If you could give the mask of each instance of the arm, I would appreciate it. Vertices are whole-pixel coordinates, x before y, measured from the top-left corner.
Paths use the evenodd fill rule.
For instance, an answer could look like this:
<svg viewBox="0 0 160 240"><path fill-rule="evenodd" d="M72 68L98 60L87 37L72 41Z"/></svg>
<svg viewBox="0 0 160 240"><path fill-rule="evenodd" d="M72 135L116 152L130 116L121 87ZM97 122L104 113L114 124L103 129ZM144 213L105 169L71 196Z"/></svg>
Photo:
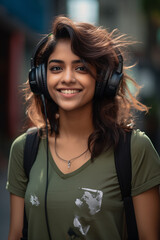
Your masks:
<svg viewBox="0 0 160 240"><path fill-rule="evenodd" d="M133 197L133 203L134 205L136 218L139 236L140 240L159 240L160 238L160 203L159 188L155 187L139 195Z"/></svg>
<svg viewBox="0 0 160 240"><path fill-rule="evenodd" d="M10 194L10 226L8 240L20 240L20 239L22 236L23 223L24 207L24 198L22 198L12 194Z"/></svg>

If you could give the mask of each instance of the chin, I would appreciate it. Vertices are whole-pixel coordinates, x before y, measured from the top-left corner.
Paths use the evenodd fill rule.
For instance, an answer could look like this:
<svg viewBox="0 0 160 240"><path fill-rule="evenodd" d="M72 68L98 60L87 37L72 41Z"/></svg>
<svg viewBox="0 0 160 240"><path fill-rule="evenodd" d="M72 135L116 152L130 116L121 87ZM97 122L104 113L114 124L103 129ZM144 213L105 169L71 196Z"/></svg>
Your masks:
<svg viewBox="0 0 160 240"><path fill-rule="evenodd" d="M59 110L60 109L65 112L72 112L78 110L80 108L75 107L77 108L71 107L63 107L59 106Z"/></svg>

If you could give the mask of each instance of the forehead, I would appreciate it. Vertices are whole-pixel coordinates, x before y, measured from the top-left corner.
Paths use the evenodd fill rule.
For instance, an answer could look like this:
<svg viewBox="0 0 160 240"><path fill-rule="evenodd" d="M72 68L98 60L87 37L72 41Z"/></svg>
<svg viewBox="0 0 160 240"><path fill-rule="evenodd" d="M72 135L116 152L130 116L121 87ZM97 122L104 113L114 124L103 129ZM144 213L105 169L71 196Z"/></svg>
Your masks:
<svg viewBox="0 0 160 240"><path fill-rule="evenodd" d="M71 57L75 59L76 61L76 59L80 59L79 56L75 55L72 50L71 47L71 41L68 39L62 39L58 40L58 41L53 51L50 55L49 59L57 57L55 58L66 58Z"/></svg>
<svg viewBox="0 0 160 240"><path fill-rule="evenodd" d="M55 62L51 60L57 60L62 62L66 64L71 64L79 63L79 60L84 63L87 68L90 72L95 75L96 73L96 67L90 63L85 61L73 52L71 48L71 41L68 39L59 39L53 51L50 55L48 59L48 64L51 62Z"/></svg>

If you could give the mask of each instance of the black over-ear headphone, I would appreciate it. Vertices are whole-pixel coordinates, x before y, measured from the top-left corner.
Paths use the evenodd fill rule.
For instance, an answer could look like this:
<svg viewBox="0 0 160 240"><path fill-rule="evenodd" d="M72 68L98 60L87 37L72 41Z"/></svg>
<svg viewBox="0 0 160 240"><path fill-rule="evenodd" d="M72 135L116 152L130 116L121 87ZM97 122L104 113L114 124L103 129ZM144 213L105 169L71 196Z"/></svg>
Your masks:
<svg viewBox="0 0 160 240"><path fill-rule="evenodd" d="M113 70L113 71L110 76L110 71L109 69L102 73L103 75L103 80L98 81L96 82L96 86L95 97L101 99L105 97L108 98L114 98L118 92L122 80L123 74L123 58L118 48L113 49L115 50L118 60L118 64L117 68Z"/></svg>
<svg viewBox="0 0 160 240"><path fill-rule="evenodd" d="M37 66L36 65L36 58L38 54L42 48L48 40L48 38L50 35L50 34L46 36L48 37L44 37L37 45L33 54L33 56L31 59L31 69L29 72L29 81L30 87L32 92L39 95L43 94L46 98L50 98L50 97L47 86L47 74L46 67L47 69L46 63L42 63Z"/></svg>
<svg viewBox="0 0 160 240"><path fill-rule="evenodd" d="M42 63L37 66L36 65L36 58L39 52L48 40L48 37L52 34L49 34L40 41L37 45L33 54L33 56L31 59L31 69L29 73L29 81L30 87L32 92L36 94L43 94L46 98L50 99L50 97L47 86L47 74L46 67L47 69L46 63ZM113 72L110 77L109 75L109 71L105 72L103 81L100 81L96 83L95 96L95 98L99 98L101 99L105 97L109 97L111 98L115 97L118 91L123 75L122 70L123 72L123 58L120 52L116 47L115 51L117 55L119 63L116 69L115 68Z"/></svg>

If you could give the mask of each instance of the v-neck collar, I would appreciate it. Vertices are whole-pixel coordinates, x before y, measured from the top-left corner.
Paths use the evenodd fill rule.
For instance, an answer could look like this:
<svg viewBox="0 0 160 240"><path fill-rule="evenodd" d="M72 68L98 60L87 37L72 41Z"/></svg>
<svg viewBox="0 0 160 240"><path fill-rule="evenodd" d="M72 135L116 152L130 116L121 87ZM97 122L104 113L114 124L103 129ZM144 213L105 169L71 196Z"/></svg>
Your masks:
<svg viewBox="0 0 160 240"><path fill-rule="evenodd" d="M87 162L86 162L80 167L74 171L70 173L66 173L66 174L61 171L58 167L53 158L49 147L48 148L48 152L49 162L56 172L61 178L68 178L73 176L81 172L82 171L92 163L91 160L90 158ZM43 145L45 152L47 148L46 147L46 142L44 138Z"/></svg>

